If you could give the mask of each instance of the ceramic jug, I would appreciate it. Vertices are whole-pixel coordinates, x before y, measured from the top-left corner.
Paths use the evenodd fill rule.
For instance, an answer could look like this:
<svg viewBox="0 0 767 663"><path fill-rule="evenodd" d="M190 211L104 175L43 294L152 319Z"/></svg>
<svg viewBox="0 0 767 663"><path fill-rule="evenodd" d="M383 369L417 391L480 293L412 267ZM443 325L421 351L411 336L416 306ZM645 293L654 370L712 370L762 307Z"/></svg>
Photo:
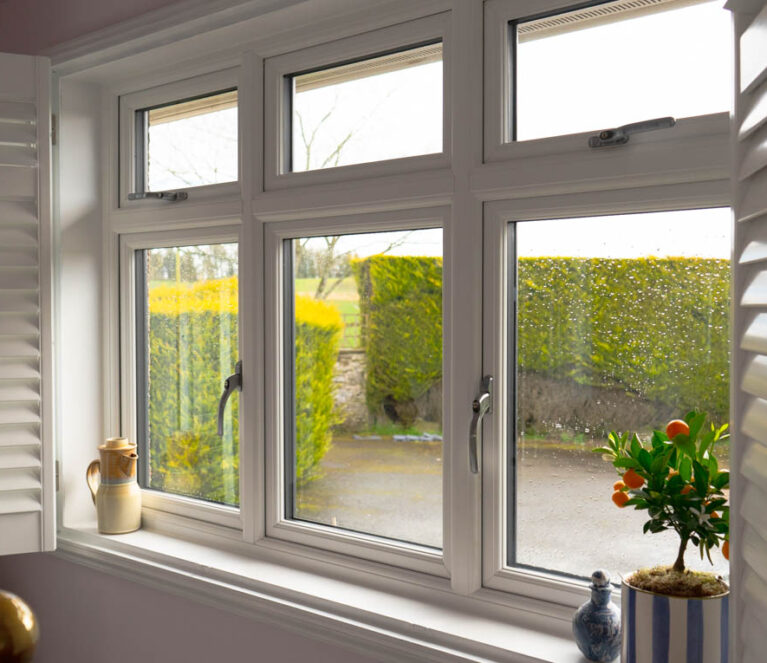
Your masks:
<svg viewBox="0 0 767 663"><path fill-rule="evenodd" d="M141 522L141 494L136 477L137 460L136 445L131 443L125 438L108 438L104 444L99 446L100 460L94 460L87 468L86 479L96 506L99 532L107 534L117 534L130 532L139 529Z"/></svg>

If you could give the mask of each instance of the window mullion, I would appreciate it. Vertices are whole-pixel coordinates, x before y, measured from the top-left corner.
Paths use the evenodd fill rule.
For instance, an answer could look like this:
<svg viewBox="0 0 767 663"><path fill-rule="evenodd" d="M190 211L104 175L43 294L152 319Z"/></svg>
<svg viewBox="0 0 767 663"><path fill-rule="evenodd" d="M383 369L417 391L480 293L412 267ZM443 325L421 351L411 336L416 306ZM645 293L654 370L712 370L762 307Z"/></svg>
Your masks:
<svg viewBox="0 0 767 663"><path fill-rule="evenodd" d="M482 571L481 474L472 474L469 465L469 430L472 414L471 404L479 389L482 375L481 339L482 331L482 206L469 191L469 175L482 161L482 107L473 101L481 97L481 78L475 75L482 67L482 4L458 1L453 3L451 27L445 59L446 86L445 97L455 126L463 129L454 133L452 146L453 168L456 183L451 219L445 231L444 386L446 438L444 488L445 557L454 591L469 595L481 587Z"/></svg>

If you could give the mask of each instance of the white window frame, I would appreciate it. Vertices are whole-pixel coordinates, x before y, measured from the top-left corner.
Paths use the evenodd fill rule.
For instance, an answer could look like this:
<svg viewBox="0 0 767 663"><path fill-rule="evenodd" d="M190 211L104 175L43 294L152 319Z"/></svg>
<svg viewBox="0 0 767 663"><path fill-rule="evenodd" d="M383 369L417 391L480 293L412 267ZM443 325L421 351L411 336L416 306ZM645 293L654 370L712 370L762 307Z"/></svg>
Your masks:
<svg viewBox="0 0 767 663"><path fill-rule="evenodd" d="M495 376L494 393L495 404L505 404L509 398L508 311L508 270L513 268L508 261L506 242L509 223L541 220L713 208L730 206L729 182L722 181L717 183L681 184L593 193L567 194L529 199L493 201L485 204L484 261L485 282L484 291L483 362L485 373ZM485 587L539 599L542 593L549 599L558 602L571 601L580 582L555 571L516 568L507 566L507 532L506 489L509 481L506 475L508 447L507 440L508 414L505 407L497 407L485 428L483 456L483 523L485 534L483 553L483 583Z"/></svg>
<svg viewBox="0 0 767 663"><path fill-rule="evenodd" d="M332 551L440 576L447 577L442 551L372 535L286 518L284 512L285 496L284 391L288 377L284 375L284 368L283 265L283 240L300 237L410 230L426 228L445 228L449 221L449 207L426 208L335 216L318 219L300 219L265 224L265 318L268 322L265 327L266 384L272 385L266 392L266 456L266 536ZM450 298L450 280L443 279L443 299ZM448 491L446 470L443 474L443 496ZM449 516L443 502L443 522ZM443 238L443 255L447 253ZM443 404L448 397L443 392ZM443 348L447 342L443 336Z"/></svg>
<svg viewBox="0 0 767 663"><path fill-rule="evenodd" d="M589 137L608 127L596 126L588 131L522 141L512 141L508 131L508 120L513 114L511 84L514 72L512 35L509 22L549 13L564 13L580 5L570 0L487 0L485 15L485 38L484 47L486 85L484 95L484 156L486 162L500 162L510 160L528 160L569 153L580 156L581 163L589 169L596 168L606 174L612 172L622 160L620 153L604 149L587 152L583 149ZM677 119L677 124L672 130L651 132L631 136L632 145L643 145L639 166L656 159L658 152L665 152L667 147L674 144L681 150L688 150L692 141L714 135L729 136L729 112L723 112L707 115Z"/></svg>
<svg viewBox="0 0 767 663"><path fill-rule="evenodd" d="M121 330L121 435L137 441L137 363L135 255L138 250L219 243L237 243L239 247L238 254L242 256L241 228L238 224L206 228L124 234L120 236L120 308ZM207 522L225 528L222 532L227 538L242 537L243 521L250 516L254 505L241 503L239 508L146 488L142 488L142 507L149 519L160 514L147 513L147 510L180 516L184 518ZM242 447L249 438L247 430L240 421L240 456L248 457L247 451L243 452ZM242 496L243 481L250 481L250 474L241 459L240 464L240 490ZM241 332L238 336L241 355L243 342ZM238 297L241 303L244 295L239 288ZM238 322L242 329L242 317Z"/></svg>
<svg viewBox="0 0 767 663"><path fill-rule="evenodd" d="M238 89L238 178L234 181L230 182L192 187L180 187L172 190L187 192L189 199L179 204L185 204L217 198L238 196L243 172L240 146L243 138L240 90L242 86L240 67L234 67L217 72L201 75L140 91L121 95L119 101L119 207L136 209L161 207L169 203L156 199L128 200L128 194L136 191L136 130L135 113L143 109L183 101L187 99L234 88Z"/></svg>
<svg viewBox="0 0 767 663"><path fill-rule="evenodd" d="M271 190L400 174L449 167L451 159L451 143L452 129L450 95L451 63L450 12L438 14L274 57L266 59L264 76L265 96L264 189ZM443 49L443 152L345 166L296 172L285 172L286 146L291 140L289 110L285 102L285 77L297 72L333 67L341 63L375 57L381 53L402 50L440 39Z"/></svg>
<svg viewBox="0 0 767 663"><path fill-rule="evenodd" d="M487 316L499 315L500 294L492 282L501 272L497 229L511 218L551 218L629 209L704 207L729 203L728 125L723 113L680 122L671 141L657 133L632 137L631 145L604 152L585 148L585 133L513 144L501 142L504 41L496 28L512 19L539 13L546 7L566 9L576 3L562 0L405 0L344 19L334 18L295 28L296 13L271 22L278 30L256 42L247 25L224 28L209 38L195 30L195 48L179 43L178 60L187 79L136 93L141 66L153 57L160 67L152 81L169 81L176 63L162 59L165 42L154 55L138 51L131 79L102 80L104 93L101 161L116 163L117 144L126 145L122 124L117 141L117 95L158 94L133 110L190 96L184 87L209 76L212 57L237 71L240 109L247 99L252 108L239 114L239 183L189 189L191 200L177 205L154 201L124 201L128 187L120 185L120 210L104 195L104 249L106 391L120 380L124 397L117 409L114 396L105 397L105 430L131 422L136 378L124 374L136 359L122 354L122 375L114 348L135 348L132 302L117 292L132 293L129 250L166 236L166 245L181 245L189 237L207 243L223 223L240 241L240 342L245 374L241 410L241 507L238 524L211 514L200 501L159 494L144 511L145 530L123 538L100 538L84 530L62 538L73 556L112 552L121 561L146 543L147 555L134 566L155 565L151 578L170 577L175 553L188 542L204 552L205 564L180 563L194 585L203 578L240 611L242 587L299 605L301 611L334 610L336 622L349 617L344 589L331 602L297 597L281 585L287 568L302 573L320 593L329 576L357 592L372 587L395 603L405 594L427 604L442 601L462 617L491 614L518 633L533 628L568 639L572 610L589 594L585 581L526 571L506 574L499 557L497 479L490 471L498 450L496 419L486 418L482 455L486 476L469 474L467 446L471 402L483 373L492 373L501 384L497 355L483 357L483 348L496 348L498 329L482 326L481 299ZM429 219L444 228L444 356L443 554L282 519L279 462L280 394L280 259L282 237L419 226ZM437 38L443 39L444 153L296 173L279 173L282 79L283 75L415 45ZM454 617L452 634L433 639L484 658L496 651L465 645ZM514 651L540 655L524 634L501 655L514 659ZM396 627L410 639L423 623L406 615ZM114 192L117 172L106 167L104 191ZM371 606L366 625L389 629ZM121 148L120 177L135 171ZM250 585L241 579L272 565ZM133 65L125 60L114 70L123 75ZM232 86L215 83L204 91L213 92ZM484 55L484 90L478 72ZM428 624L423 640L435 633ZM121 123L132 113L120 110ZM191 205L199 195L206 204Z"/></svg>

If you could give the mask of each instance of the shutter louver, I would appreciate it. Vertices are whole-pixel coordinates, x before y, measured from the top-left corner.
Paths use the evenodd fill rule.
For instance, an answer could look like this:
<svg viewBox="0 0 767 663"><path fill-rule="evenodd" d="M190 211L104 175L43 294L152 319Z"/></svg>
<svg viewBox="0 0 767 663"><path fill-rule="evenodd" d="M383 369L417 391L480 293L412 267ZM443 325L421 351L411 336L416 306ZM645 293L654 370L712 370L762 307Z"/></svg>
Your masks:
<svg viewBox="0 0 767 663"><path fill-rule="evenodd" d="M763 46L767 41L767 7L749 21L747 7L732 1L733 9L739 14L739 25L748 24L738 43L740 64L738 94L734 127L736 162L733 173L735 199L734 208L737 226L735 236L736 261L734 284L735 309L733 377L734 385L733 418L735 422L731 460L734 473L732 497L733 519L732 524L733 550L732 565L733 607L732 660L747 663L762 661L767 650L767 52Z"/></svg>
<svg viewBox="0 0 767 663"><path fill-rule="evenodd" d="M48 64L44 58L0 54L0 216L0 554L52 550L55 545L53 450L48 402L51 397L50 314L50 212Z"/></svg>

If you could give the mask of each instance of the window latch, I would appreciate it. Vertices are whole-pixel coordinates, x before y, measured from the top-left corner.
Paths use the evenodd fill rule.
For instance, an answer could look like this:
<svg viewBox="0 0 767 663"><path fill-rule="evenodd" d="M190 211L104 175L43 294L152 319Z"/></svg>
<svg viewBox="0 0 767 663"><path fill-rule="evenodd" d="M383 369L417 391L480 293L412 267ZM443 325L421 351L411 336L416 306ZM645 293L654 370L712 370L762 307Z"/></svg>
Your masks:
<svg viewBox="0 0 767 663"><path fill-rule="evenodd" d="M235 373L227 378L224 383L224 390L221 396L218 409L218 425L217 432L219 436L223 436L224 420L224 413L228 399L234 391L242 391L242 360L237 360L235 367Z"/></svg>
<svg viewBox="0 0 767 663"><path fill-rule="evenodd" d="M618 128L603 130L598 134L590 137L588 143L591 148L596 148L626 144L632 134L669 128L673 127L677 121L672 117L663 117L624 125Z"/></svg>
<svg viewBox="0 0 767 663"><path fill-rule="evenodd" d="M129 193L127 197L130 200L155 199L164 200L170 202L175 202L188 199L188 192L161 191L163 192L139 192Z"/></svg>
<svg viewBox="0 0 767 663"><path fill-rule="evenodd" d="M471 473L478 474L479 470L478 455L478 447L481 446L482 436L482 420L485 414L492 412L493 396L493 376L483 376L481 384L481 390L479 396L473 401L472 405L473 415L470 427L469 450L469 461Z"/></svg>

